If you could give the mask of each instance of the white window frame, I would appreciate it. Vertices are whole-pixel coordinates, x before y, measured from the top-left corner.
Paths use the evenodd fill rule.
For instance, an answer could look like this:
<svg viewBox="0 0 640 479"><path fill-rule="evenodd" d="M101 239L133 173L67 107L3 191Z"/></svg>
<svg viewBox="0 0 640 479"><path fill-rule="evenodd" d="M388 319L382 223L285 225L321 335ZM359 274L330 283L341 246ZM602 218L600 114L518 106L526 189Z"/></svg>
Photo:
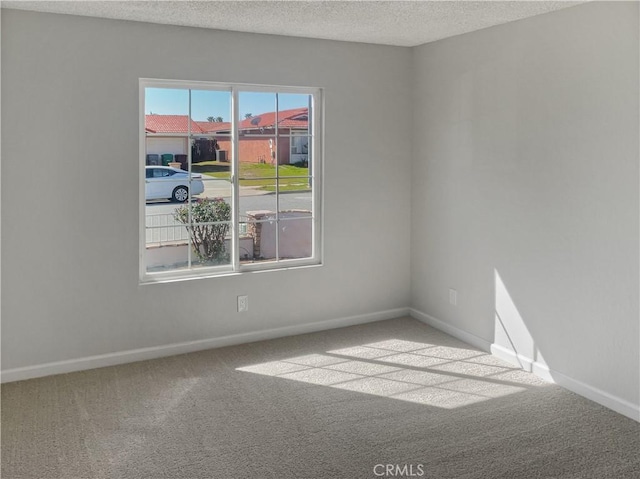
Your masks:
<svg viewBox="0 0 640 479"><path fill-rule="evenodd" d="M139 250L139 271L141 284L157 283L198 278L206 278L252 272L280 270L321 265L323 256L323 166L324 96L322 87L296 87L277 85L263 85L239 83L228 83L140 78L139 83ZM148 272L145 261L146 245L146 207L145 184L146 149L145 116L145 88L164 88L186 90L198 90L229 91L231 95L231 118L232 130L230 135L232 143L231 164L232 208L231 263L226 265L158 272ZM239 117L239 93L243 91L290 94L303 94L312 96L312 113L308 135L312 140L312 160L308 174L312 179L312 257L294 259L282 259L278 257L272 261L241 264L239 256L239 173L238 125L243 119ZM188 147L188 171L191 175L191 153ZM279 215L279 192L276 196L276 215ZM190 137L190 132L184 135Z"/></svg>

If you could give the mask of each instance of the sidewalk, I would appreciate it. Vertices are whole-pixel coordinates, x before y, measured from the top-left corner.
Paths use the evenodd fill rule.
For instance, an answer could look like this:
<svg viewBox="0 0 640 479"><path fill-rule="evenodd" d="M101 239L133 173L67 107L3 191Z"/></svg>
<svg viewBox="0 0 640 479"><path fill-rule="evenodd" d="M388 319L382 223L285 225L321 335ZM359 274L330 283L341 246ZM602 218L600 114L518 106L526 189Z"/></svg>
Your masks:
<svg viewBox="0 0 640 479"><path fill-rule="evenodd" d="M197 196L201 198L227 198L231 196L231 183L227 180L208 180L203 181L205 189L203 193ZM262 190L260 186L240 186L240 196L244 197L251 196L260 196L274 194L273 192ZM308 192L311 190L293 190L291 191L283 191L279 194Z"/></svg>
<svg viewBox="0 0 640 479"><path fill-rule="evenodd" d="M203 181L205 189L203 193L198 197L205 198L216 198L221 197L223 198L231 196L231 183L226 180L205 180ZM240 186L240 196L259 196L269 194L270 192L259 189L259 186Z"/></svg>

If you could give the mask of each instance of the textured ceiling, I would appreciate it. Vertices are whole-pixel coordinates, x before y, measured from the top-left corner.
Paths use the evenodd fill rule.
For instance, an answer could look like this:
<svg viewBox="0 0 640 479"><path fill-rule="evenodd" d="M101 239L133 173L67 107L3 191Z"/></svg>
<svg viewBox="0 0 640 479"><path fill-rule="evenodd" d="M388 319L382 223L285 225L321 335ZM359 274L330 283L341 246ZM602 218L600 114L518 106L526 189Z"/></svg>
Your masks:
<svg viewBox="0 0 640 479"><path fill-rule="evenodd" d="M2 1L2 8L9 8L187 26L247 32L404 46L414 46L457 35L583 3L578 1L269 1L237 1Z"/></svg>

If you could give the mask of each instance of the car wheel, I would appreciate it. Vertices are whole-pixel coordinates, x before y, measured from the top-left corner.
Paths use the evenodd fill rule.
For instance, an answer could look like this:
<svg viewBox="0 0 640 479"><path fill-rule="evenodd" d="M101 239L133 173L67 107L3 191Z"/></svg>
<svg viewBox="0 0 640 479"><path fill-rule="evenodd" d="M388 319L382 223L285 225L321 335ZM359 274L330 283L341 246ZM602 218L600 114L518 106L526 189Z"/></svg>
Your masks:
<svg viewBox="0 0 640 479"><path fill-rule="evenodd" d="M188 188L185 186L177 186L173 191L172 195L172 199L173 201L182 203L188 200Z"/></svg>

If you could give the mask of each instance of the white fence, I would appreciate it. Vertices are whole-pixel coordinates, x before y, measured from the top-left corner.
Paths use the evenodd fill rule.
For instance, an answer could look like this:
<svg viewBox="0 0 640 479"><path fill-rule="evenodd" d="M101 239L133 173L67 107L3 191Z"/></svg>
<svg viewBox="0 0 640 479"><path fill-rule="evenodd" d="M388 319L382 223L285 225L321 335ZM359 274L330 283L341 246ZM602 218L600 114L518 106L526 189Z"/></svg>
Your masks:
<svg viewBox="0 0 640 479"><path fill-rule="evenodd" d="M188 240L189 236L185 226L176 220L173 214L146 214L146 245L162 245L162 244L183 242Z"/></svg>
<svg viewBox="0 0 640 479"><path fill-rule="evenodd" d="M154 245L159 246L169 244L183 243L189 240L189 235L185 225L175 219L174 214L146 214L146 246ZM243 236L247 234L247 228L245 223L241 223L239 229L239 235Z"/></svg>
<svg viewBox="0 0 640 479"><path fill-rule="evenodd" d="M280 211L280 222L275 221L275 213L270 211L248 212L248 216L241 219L239 235L239 256L241 260L252 260L256 258L269 261L277 256L282 259L311 257L312 251L312 216L310 211L301 210ZM171 265L181 265L188 261L189 235L185 225L176 220L173 214L151 214L146 216L146 263L149 268L164 267ZM231 250L231 234L226 239L227 252ZM252 225L248 233L247 219Z"/></svg>

